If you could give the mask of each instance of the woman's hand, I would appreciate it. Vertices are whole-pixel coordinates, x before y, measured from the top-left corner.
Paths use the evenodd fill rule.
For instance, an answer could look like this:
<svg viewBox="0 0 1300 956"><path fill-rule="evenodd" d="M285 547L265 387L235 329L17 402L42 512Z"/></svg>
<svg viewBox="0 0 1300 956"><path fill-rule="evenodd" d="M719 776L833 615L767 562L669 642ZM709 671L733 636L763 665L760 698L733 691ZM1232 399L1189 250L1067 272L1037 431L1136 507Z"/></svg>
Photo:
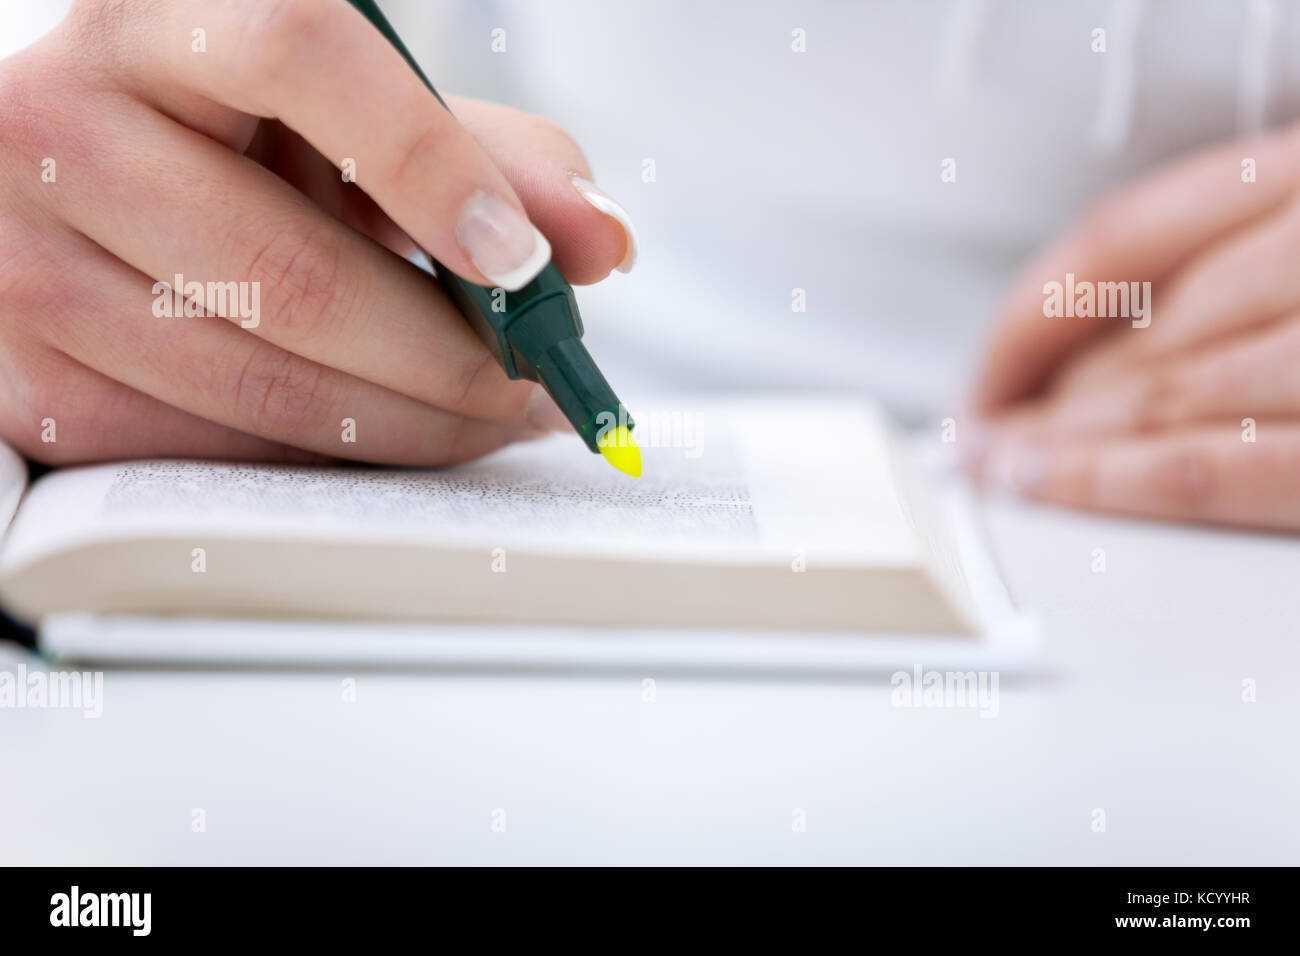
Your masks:
<svg viewBox="0 0 1300 956"><path fill-rule="evenodd" d="M974 394L974 410L987 418L971 461L978 478L989 484L1070 506L1178 520L1300 530L1300 136L1293 129L1256 141L1215 148L1165 169L1107 199L1025 271L1001 315ZM1078 291L1090 282L1151 283L1150 314L1095 318L1044 315L1045 285L1065 282L1069 272Z"/></svg>
<svg viewBox="0 0 1300 956"><path fill-rule="evenodd" d="M545 121L497 106L453 99L454 121L389 43L343 0L84 0L46 39L0 63L0 436L30 457L48 463L163 455L279 460L324 456L432 466L464 460L565 424L549 398L531 383L509 381L430 276L403 260L418 243L456 273L485 285L521 285L545 263L546 245L530 223L551 239L555 264L574 282L596 282L635 251L621 224L586 200L570 177L591 178L582 154L567 135ZM200 284L211 315L170 317L176 275Z"/></svg>

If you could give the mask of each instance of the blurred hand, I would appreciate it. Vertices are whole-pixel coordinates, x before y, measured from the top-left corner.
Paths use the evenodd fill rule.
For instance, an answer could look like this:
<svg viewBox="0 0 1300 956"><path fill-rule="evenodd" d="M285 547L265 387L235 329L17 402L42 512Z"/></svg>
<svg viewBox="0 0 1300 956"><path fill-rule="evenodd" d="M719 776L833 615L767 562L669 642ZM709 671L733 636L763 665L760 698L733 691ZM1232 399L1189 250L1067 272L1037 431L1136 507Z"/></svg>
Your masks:
<svg viewBox="0 0 1300 956"><path fill-rule="evenodd" d="M574 282L595 282L634 253L622 226L578 191L590 174L580 151L565 133L543 120L490 104L451 99L455 122L386 40L343 0L131 0L85 0L42 42L0 63L0 436L30 457L49 463L163 455L279 460L325 456L417 465L451 464L565 424L549 398L530 382L510 382L429 276L403 260L418 243L459 274L483 285L521 285L544 264L548 236L557 266ZM158 317L158 283L179 275L186 281L246 284L245 306L257 289L258 315L227 302L218 316ZM343 419L353 419L355 443L343 443ZM40 440L50 418L56 441Z"/></svg>
<svg viewBox="0 0 1300 956"><path fill-rule="evenodd" d="M1076 227L1031 264L1014 287L999 319L972 398L976 414L987 417L970 461L977 478L988 484L1070 506L1168 519L1300 530L1300 133L1290 130L1263 139L1216 148L1175 164L1101 201ZM1131 318L1048 317L1044 313L1045 283L1064 282L1068 272L1081 282L1151 282L1150 325L1136 328Z"/></svg>

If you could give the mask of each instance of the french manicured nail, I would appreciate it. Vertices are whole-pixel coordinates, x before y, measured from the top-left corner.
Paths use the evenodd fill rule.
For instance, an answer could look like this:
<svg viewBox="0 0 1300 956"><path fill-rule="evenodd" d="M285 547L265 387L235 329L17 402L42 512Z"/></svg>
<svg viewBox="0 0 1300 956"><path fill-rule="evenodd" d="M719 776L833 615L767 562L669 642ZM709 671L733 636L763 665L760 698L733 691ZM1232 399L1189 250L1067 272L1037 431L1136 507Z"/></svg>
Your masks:
<svg viewBox="0 0 1300 956"><path fill-rule="evenodd" d="M551 249L547 240L528 220L505 201L482 191L477 191L466 200L456 226L456 236L459 244L478 271L492 283L508 291L516 291L534 279L550 261Z"/></svg>
<svg viewBox="0 0 1300 956"><path fill-rule="evenodd" d="M627 211L607 194L593 183L577 174L571 174L571 182L578 193L591 205L602 213L614 219L623 229L626 241L625 251L622 259L615 268L624 273L630 272L635 264L639 249L635 228Z"/></svg>
<svg viewBox="0 0 1300 956"><path fill-rule="evenodd" d="M1032 495L1042 487L1048 475L1049 461L1048 455L1043 449L1011 444L996 446L990 449L983 464L983 484L991 490L1019 496Z"/></svg>
<svg viewBox="0 0 1300 956"><path fill-rule="evenodd" d="M546 431L556 431L570 429L571 424L546 391L538 385L531 397L525 410L525 421L529 426Z"/></svg>

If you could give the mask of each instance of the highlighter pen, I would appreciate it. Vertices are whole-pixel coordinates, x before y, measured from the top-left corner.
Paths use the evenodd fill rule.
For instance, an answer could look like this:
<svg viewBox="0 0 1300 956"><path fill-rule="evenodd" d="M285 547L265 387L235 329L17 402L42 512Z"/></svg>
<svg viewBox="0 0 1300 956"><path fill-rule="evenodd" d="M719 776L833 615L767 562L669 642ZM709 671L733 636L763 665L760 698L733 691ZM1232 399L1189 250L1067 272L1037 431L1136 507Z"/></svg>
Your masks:
<svg viewBox="0 0 1300 956"><path fill-rule="evenodd" d="M615 468L633 477L641 476L641 454L630 433L634 424L581 341L583 329L573 290L553 263L548 263L538 276L516 293L482 286L462 279L425 252L440 284L477 335L482 339L511 379L527 379L542 384L591 451L601 453ZM407 61L442 106L448 108L373 0L349 0Z"/></svg>

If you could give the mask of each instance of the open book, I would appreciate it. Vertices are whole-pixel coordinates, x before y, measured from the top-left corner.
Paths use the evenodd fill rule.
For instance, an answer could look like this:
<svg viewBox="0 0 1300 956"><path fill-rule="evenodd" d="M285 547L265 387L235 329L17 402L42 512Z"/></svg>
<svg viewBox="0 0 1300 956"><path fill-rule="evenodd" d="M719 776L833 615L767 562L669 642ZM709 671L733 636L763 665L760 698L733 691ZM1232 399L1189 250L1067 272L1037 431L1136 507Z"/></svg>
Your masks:
<svg viewBox="0 0 1300 956"><path fill-rule="evenodd" d="M0 506L15 512L0 547L0 603L12 617L39 625L74 614L131 620L147 617L496 623L533 626L937 635L977 641L1011 606L972 536L907 459L882 416L864 403L764 400L714 403L679 411L652 411L637 424L645 469L639 481L620 475L566 434L512 447L477 462L447 470L297 467L182 461L141 461L58 470L39 479L21 495L21 461L0 462Z"/></svg>

